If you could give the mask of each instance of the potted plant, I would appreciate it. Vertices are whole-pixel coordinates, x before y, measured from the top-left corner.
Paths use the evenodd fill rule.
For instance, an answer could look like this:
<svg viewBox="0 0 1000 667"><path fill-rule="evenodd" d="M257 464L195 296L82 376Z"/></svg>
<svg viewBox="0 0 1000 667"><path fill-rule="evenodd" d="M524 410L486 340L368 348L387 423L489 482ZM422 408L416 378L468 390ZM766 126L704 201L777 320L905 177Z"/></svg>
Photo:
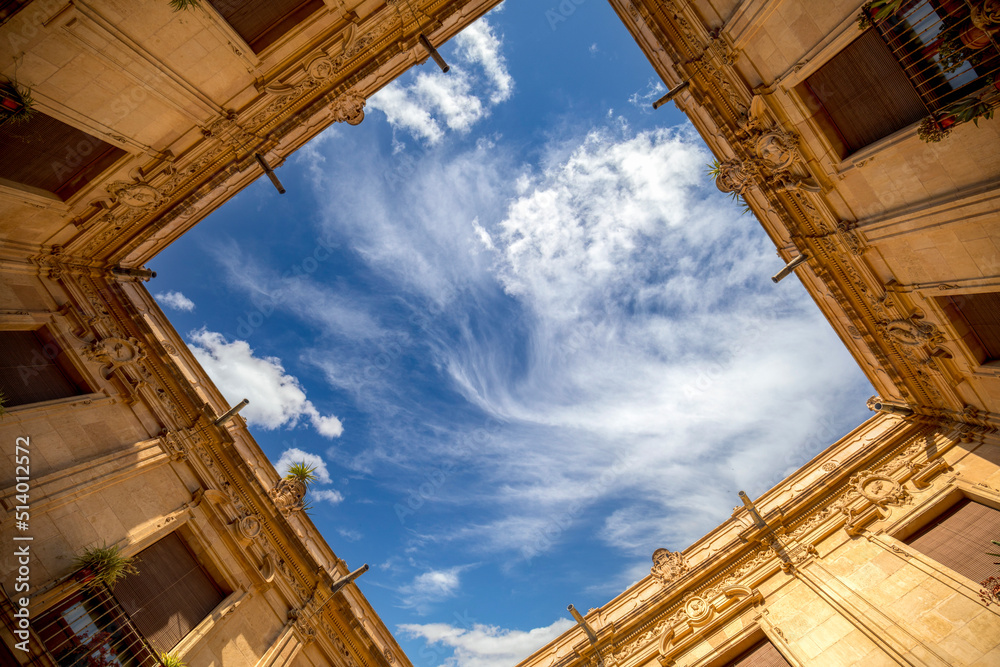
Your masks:
<svg viewBox="0 0 1000 667"><path fill-rule="evenodd" d="M160 654L160 662L163 667L187 667L185 663L178 657L168 652L164 652Z"/></svg>
<svg viewBox="0 0 1000 667"><path fill-rule="evenodd" d="M17 124L28 121L34 114L34 101L28 89L19 85L15 79L0 84L0 124L6 123Z"/></svg>
<svg viewBox="0 0 1000 667"><path fill-rule="evenodd" d="M199 0L170 0L170 4L175 12L188 9L199 6L200 3Z"/></svg>
<svg viewBox="0 0 1000 667"><path fill-rule="evenodd" d="M116 582L130 574L137 574L138 570L135 566L136 558L123 555L117 545L105 545L89 547L74 559L77 580L87 587L93 587L103 584L111 589Z"/></svg>
<svg viewBox="0 0 1000 667"><path fill-rule="evenodd" d="M317 479L315 472L316 468L304 462L299 462L290 466L285 475L270 492L271 497L280 511L285 514L306 509L304 501L308 485Z"/></svg>

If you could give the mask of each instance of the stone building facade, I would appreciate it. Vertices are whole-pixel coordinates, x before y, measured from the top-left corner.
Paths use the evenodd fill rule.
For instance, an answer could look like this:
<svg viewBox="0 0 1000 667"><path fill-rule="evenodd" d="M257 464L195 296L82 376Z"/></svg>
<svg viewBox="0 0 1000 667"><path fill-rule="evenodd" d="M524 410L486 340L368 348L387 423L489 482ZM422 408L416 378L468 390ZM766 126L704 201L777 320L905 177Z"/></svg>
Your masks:
<svg viewBox="0 0 1000 667"><path fill-rule="evenodd" d="M175 12L168 1L36 0L3 4L0 14L0 114L13 114L28 92L35 112L25 123L0 123L0 388L3 392L0 541L9 546L0 557L0 664L65 665L71 656L119 654L122 664L154 665L166 651L192 665L407 667L410 662L302 508L301 491L282 482L238 415L220 420L230 408L145 288L145 262L248 184L334 122L361 123L367 98L498 3L494 0L206 0ZM138 572L108 589L77 573L72 560L86 548L108 544L139 560Z"/></svg>
<svg viewBox="0 0 1000 667"><path fill-rule="evenodd" d="M734 665L820 667L901 665L986 666L1000 662L1000 613L979 601L979 581L998 569L985 551L1000 529L1000 450L994 437L968 436L960 423L946 427L880 412L751 504L735 510L731 519L680 552L657 549L650 575L582 619L587 628L578 625L519 664L523 667L602 665L606 667L658 666L719 667Z"/></svg>
<svg viewBox="0 0 1000 667"><path fill-rule="evenodd" d="M879 393L868 404L877 414L757 500L737 509L731 519L683 551L656 550L651 574L599 609L593 609L571 630L520 664L533 667L676 665L710 667L737 665L992 665L1000 663L1000 613L980 600L981 581L1000 572L986 552L1000 532L1000 123L989 118L1000 103L1000 11L993 0L819 3L800 0L608 0L670 90L659 104L672 100L685 112L717 158L711 173L720 189L744 200L776 245L781 264L797 275Z"/></svg>

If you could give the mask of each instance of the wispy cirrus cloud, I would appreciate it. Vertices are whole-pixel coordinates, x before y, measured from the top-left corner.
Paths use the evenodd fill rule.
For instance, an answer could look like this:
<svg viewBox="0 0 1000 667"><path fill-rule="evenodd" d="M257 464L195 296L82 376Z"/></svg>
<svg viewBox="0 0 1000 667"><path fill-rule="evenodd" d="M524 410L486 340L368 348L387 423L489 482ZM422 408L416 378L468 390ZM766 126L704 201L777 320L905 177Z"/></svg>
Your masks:
<svg viewBox="0 0 1000 667"><path fill-rule="evenodd" d="M418 318L395 322L398 348L372 350L388 353L365 387L364 404L391 419L377 425L379 443L354 458L360 469L396 470L403 488L421 483L407 476L452 460L462 483L443 483L421 509L435 538L479 553L504 553L531 559L560 547L580 520L600 526L597 537L609 547L645 560L657 545L681 548L728 515L740 487L758 494L846 431L865 413L861 397L870 389L804 291L791 280L775 287L768 278L781 264L759 225L718 194L705 172L710 156L689 128L635 132L613 119L581 138L553 142L536 164L527 164L486 142L455 156L423 155L408 182L394 187L375 177L381 165L333 171L315 182L338 206L327 211L324 231L354 248L372 269L392 282L398 301L413 309ZM403 388L416 360L441 389L460 396L432 404ZM462 444L487 417L504 427L474 448ZM343 362L314 357L333 382L344 376ZM431 516L461 504L461 520L430 524ZM601 479L614 461L613 480Z"/></svg>
<svg viewBox="0 0 1000 667"><path fill-rule="evenodd" d="M428 144L440 143L448 130L464 134L489 114L492 107L509 99L513 92L514 83L502 54L502 40L485 17L468 27L455 38L456 48L448 53L450 72L443 73L429 66L416 71L409 83L392 82L367 101L369 107L383 112L393 128L407 133Z"/></svg>

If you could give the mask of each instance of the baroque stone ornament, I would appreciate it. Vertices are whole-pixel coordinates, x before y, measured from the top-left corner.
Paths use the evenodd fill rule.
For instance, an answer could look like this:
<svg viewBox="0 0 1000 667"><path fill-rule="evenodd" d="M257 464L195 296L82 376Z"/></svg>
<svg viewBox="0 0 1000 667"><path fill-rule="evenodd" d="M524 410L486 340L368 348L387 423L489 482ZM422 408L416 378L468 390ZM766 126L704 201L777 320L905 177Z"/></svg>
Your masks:
<svg viewBox="0 0 1000 667"><path fill-rule="evenodd" d="M242 517L239 521L238 526L238 530L243 537L250 540L254 539L260 534L262 527L259 518L255 515L248 515Z"/></svg>
<svg viewBox="0 0 1000 667"><path fill-rule="evenodd" d="M886 323L883 328L886 337L901 345L908 346L917 346L927 343L938 342L943 338L934 325L923 321L915 315L911 317Z"/></svg>
<svg viewBox="0 0 1000 667"><path fill-rule="evenodd" d="M891 503L901 503L905 501L908 494L899 483L887 475L866 471L853 476L850 482L861 495L874 504L882 508Z"/></svg>
<svg viewBox="0 0 1000 667"><path fill-rule="evenodd" d="M669 551L668 549L661 548L654 551L652 556L653 564L651 571L651 575L662 585L666 586L681 577L688 569L686 562L682 554Z"/></svg>
<svg viewBox="0 0 1000 667"><path fill-rule="evenodd" d="M345 122L351 125L358 125L364 120L364 109L366 102L365 98L353 93L348 93L336 99L330 106L335 122Z"/></svg>
<svg viewBox="0 0 1000 667"><path fill-rule="evenodd" d="M719 171L715 181L718 189L725 193L735 193L741 196L752 183L752 178L751 174L745 171L743 162L737 159L733 159L720 163L719 167Z"/></svg>
<svg viewBox="0 0 1000 667"><path fill-rule="evenodd" d="M776 128L763 133L755 140L755 151L766 167L772 171L785 171L791 168L798 158L797 147L797 141L795 137L782 129Z"/></svg>
<svg viewBox="0 0 1000 667"><path fill-rule="evenodd" d="M694 596L685 602L684 610L689 619L696 622L705 618L712 612L712 606L700 597Z"/></svg>
<svg viewBox="0 0 1000 667"><path fill-rule="evenodd" d="M113 196L116 201L129 207L139 209L159 205L164 199L164 195L156 188L142 181L130 183L121 181L117 181L108 185L106 189Z"/></svg>
<svg viewBox="0 0 1000 667"><path fill-rule="evenodd" d="M283 478L268 492L278 510L284 515L287 516L293 512L304 510L304 499L306 492L306 485L300 480L295 479Z"/></svg>

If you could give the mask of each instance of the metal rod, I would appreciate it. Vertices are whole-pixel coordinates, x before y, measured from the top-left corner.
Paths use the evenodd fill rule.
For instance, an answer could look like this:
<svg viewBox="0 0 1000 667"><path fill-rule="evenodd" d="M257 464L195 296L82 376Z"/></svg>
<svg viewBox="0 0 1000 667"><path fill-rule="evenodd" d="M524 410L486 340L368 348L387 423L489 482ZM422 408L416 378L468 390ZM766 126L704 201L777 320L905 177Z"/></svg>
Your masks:
<svg viewBox="0 0 1000 667"><path fill-rule="evenodd" d="M664 96L657 100L652 104L654 110L659 108L671 100L679 93L688 87L689 83L689 80L685 80L667 92Z"/></svg>
<svg viewBox="0 0 1000 667"><path fill-rule="evenodd" d="M913 410L908 408L880 402L873 403L874 410L887 413L894 414L906 417L914 414Z"/></svg>
<svg viewBox="0 0 1000 667"><path fill-rule="evenodd" d="M598 640L596 635L585 619L574 606L572 603L567 608L577 623L584 631L586 633L591 644L596 644Z"/></svg>
<svg viewBox="0 0 1000 667"><path fill-rule="evenodd" d="M798 256L787 263L785 267L771 278L774 283L777 283L792 273L793 270L808 259L808 254L803 253Z"/></svg>
<svg viewBox="0 0 1000 667"><path fill-rule="evenodd" d="M420 42L444 73L448 72L450 68L426 36L422 32L419 36Z"/></svg>
<svg viewBox="0 0 1000 667"><path fill-rule="evenodd" d="M255 158L269 178L280 194L285 194L286 190L285 189L272 169L262 154L259 153L255 153Z"/></svg>
<svg viewBox="0 0 1000 667"><path fill-rule="evenodd" d="M221 426L234 416L249 403L249 400L245 398L237 405L232 408L220 417L213 423L217 426Z"/></svg>
<svg viewBox="0 0 1000 667"><path fill-rule="evenodd" d="M739 493L740 498L753 519L756 526L761 529L766 529L768 526L759 513L754 505L745 492L741 490Z"/></svg>
<svg viewBox="0 0 1000 667"><path fill-rule="evenodd" d="M343 587L352 582L369 569L369 564L364 564L364 565L333 583L331 586L331 594L335 594L340 591Z"/></svg>

